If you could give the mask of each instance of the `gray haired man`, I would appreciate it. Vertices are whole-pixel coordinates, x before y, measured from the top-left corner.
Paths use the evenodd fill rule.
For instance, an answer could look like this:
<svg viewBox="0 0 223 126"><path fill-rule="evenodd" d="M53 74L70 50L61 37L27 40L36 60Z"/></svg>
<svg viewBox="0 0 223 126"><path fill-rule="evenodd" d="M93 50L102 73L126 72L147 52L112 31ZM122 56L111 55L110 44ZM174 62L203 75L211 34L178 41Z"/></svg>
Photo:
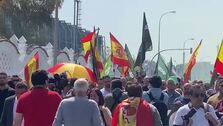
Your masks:
<svg viewBox="0 0 223 126"><path fill-rule="evenodd" d="M75 97L73 97L66 99L62 100L57 111L53 125L54 126L62 126L63 123L66 126L103 126L103 122L100 116L99 107L98 109L97 103L92 100L88 99L87 96L88 87L89 85L86 79L79 79L75 81L74 86L74 91Z"/></svg>

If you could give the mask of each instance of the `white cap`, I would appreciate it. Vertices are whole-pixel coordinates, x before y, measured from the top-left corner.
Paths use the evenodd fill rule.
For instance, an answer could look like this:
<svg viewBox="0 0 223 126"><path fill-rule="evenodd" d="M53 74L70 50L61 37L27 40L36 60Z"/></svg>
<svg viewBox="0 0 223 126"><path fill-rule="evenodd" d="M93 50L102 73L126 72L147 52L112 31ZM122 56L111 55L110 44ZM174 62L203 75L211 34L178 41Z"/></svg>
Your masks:
<svg viewBox="0 0 223 126"><path fill-rule="evenodd" d="M76 91L87 91L89 87L89 84L87 80L83 78L79 78L81 79L77 79L74 83L73 89Z"/></svg>

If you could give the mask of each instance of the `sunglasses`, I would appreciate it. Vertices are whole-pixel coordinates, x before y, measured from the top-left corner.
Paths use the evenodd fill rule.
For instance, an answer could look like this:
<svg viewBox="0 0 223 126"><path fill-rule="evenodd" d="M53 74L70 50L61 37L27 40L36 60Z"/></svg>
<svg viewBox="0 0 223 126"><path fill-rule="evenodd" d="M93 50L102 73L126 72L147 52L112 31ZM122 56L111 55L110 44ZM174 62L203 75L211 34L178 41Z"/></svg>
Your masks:
<svg viewBox="0 0 223 126"><path fill-rule="evenodd" d="M200 97L199 96L203 98L205 97L205 94L203 93L194 93L192 96L196 98Z"/></svg>

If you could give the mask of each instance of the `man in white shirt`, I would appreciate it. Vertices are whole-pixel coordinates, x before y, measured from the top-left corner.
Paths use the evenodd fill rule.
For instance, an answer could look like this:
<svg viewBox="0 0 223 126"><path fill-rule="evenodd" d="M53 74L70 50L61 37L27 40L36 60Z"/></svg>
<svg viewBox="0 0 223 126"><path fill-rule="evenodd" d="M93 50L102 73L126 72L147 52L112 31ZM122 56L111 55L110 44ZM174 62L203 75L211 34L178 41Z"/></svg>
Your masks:
<svg viewBox="0 0 223 126"><path fill-rule="evenodd" d="M214 108L210 105L206 103L203 103L203 98L204 100L205 94L203 88L199 85L197 84L195 84L191 86L190 92L190 96L191 102L185 105L180 108L179 109L176 114L173 125L176 126L217 126L219 122L214 110Z"/></svg>
<svg viewBox="0 0 223 126"><path fill-rule="evenodd" d="M104 87L100 90L105 98L106 94L107 95L111 93L111 78L108 76L104 76L103 79Z"/></svg>
<svg viewBox="0 0 223 126"><path fill-rule="evenodd" d="M12 126L13 124L13 119L14 121L17 105L17 103L19 98L23 93L27 92L28 88L26 84L23 82L18 82L15 87L15 95L12 96L7 98L5 101L2 115L1 120L1 125L6 126Z"/></svg>

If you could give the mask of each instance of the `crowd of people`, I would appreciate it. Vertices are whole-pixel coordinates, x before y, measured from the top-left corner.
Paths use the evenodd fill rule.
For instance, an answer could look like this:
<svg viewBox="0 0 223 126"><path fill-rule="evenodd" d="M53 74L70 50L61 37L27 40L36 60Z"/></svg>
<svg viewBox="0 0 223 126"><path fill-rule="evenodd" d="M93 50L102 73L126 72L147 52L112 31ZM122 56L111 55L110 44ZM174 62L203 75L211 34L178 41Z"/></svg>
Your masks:
<svg viewBox="0 0 223 126"><path fill-rule="evenodd" d="M220 76L216 79L214 87L200 81L195 81L188 83L183 83L177 76L172 76L167 80L163 80L158 76L143 76L135 78L127 78L123 77L117 78L112 78L108 76L99 79L97 83L88 80L84 78L79 78L67 79L65 74L60 75L56 74L53 78L48 78L48 73L44 70L38 70L31 75L32 88L28 87L26 82L15 75L11 77L2 71L0 74L0 126L219 126L223 125L223 77Z"/></svg>

